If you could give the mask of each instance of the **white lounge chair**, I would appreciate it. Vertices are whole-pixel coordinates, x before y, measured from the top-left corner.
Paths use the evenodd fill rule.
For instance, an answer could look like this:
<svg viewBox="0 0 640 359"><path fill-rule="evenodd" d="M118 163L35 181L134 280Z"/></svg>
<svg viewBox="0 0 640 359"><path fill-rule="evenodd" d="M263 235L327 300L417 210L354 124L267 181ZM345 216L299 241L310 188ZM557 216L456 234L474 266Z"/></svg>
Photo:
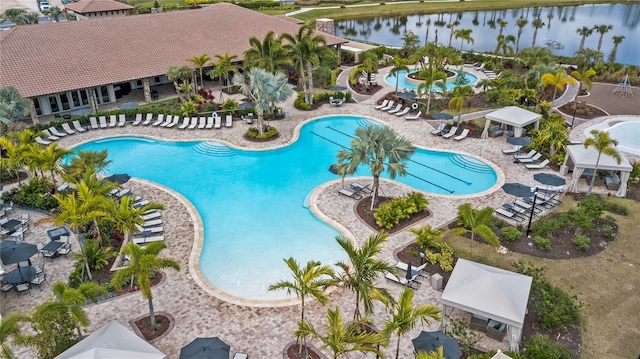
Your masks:
<svg viewBox="0 0 640 359"><path fill-rule="evenodd" d="M78 132L84 132L87 130L78 122L80 121L76 120L72 123L74 127L74 129Z"/></svg>
<svg viewBox="0 0 640 359"><path fill-rule="evenodd" d="M400 111L401 110L403 105L401 104L397 104L396 107L389 110L388 109L388 113L393 114Z"/></svg>
<svg viewBox="0 0 640 359"><path fill-rule="evenodd" d="M153 242L162 241L164 241L164 235L159 235L161 236L140 237L133 238L132 241L136 244L141 245Z"/></svg>
<svg viewBox="0 0 640 359"><path fill-rule="evenodd" d="M427 277L428 276L428 272L424 271L424 270L429 263L430 262L425 262L425 263L417 267L412 265L411 270L412 270L412 274L419 276ZM395 264L396 268L400 269L406 272L407 268L408 268L408 264L401 261L399 261Z"/></svg>
<svg viewBox="0 0 640 359"><path fill-rule="evenodd" d="M220 129L221 127L221 118L219 116L215 116L217 117L214 117L215 122L214 127L216 129Z"/></svg>
<svg viewBox="0 0 640 359"><path fill-rule="evenodd" d="M363 197L356 193L346 189L341 189L337 192L342 195L358 200L362 198Z"/></svg>
<svg viewBox="0 0 640 359"><path fill-rule="evenodd" d="M210 129L213 128L214 123L214 119L211 115L210 117L207 117L206 129Z"/></svg>
<svg viewBox="0 0 640 359"><path fill-rule="evenodd" d="M225 127L232 127L233 123L232 116L230 115L226 115L225 120Z"/></svg>
<svg viewBox="0 0 640 359"><path fill-rule="evenodd" d="M204 117L200 117L199 120L198 129L204 129L206 125L206 118Z"/></svg>
<svg viewBox="0 0 640 359"><path fill-rule="evenodd" d="M144 125L149 125L151 122L153 118L153 114L151 113L147 113L145 119L145 121L141 124Z"/></svg>
<svg viewBox="0 0 640 359"><path fill-rule="evenodd" d="M152 227L160 225L162 225L162 220L160 219L155 219L153 220L146 221L141 225L144 227Z"/></svg>
<svg viewBox="0 0 640 359"><path fill-rule="evenodd" d="M536 153L530 158L522 158L518 159L518 162L523 163L533 163L539 160L542 156L542 154L540 153Z"/></svg>
<svg viewBox="0 0 640 359"><path fill-rule="evenodd" d="M121 198L123 197L131 194L131 190L127 188L128 189L123 189L116 193L115 197Z"/></svg>
<svg viewBox="0 0 640 359"><path fill-rule="evenodd" d="M178 129L184 129L188 127L189 126L190 118L188 117L184 117L182 124L179 127L178 125Z"/></svg>
<svg viewBox="0 0 640 359"><path fill-rule="evenodd" d="M396 113L394 114L397 116L403 116L407 114L410 110L411 109L410 106L406 106L403 110Z"/></svg>
<svg viewBox="0 0 640 359"><path fill-rule="evenodd" d="M52 143L53 142L49 141L43 139L39 136L35 138L35 141L40 144L44 145L48 145Z"/></svg>
<svg viewBox="0 0 640 359"><path fill-rule="evenodd" d="M126 122L126 118L124 114L119 114L119 120L117 125L118 127L122 127L125 126Z"/></svg>
<svg viewBox="0 0 640 359"><path fill-rule="evenodd" d="M147 221L154 219L159 218L161 217L161 213L157 212L153 212L151 213L142 215L141 218Z"/></svg>
<svg viewBox="0 0 640 359"><path fill-rule="evenodd" d="M417 114L408 116L404 119L409 120L416 120L420 119L420 118L422 114L422 113L420 110Z"/></svg>
<svg viewBox="0 0 640 359"><path fill-rule="evenodd" d="M153 126L158 126L162 123L164 122L164 114L159 114L156 120L152 125Z"/></svg>
<svg viewBox="0 0 640 359"><path fill-rule="evenodd" d="M442 134L443 131L446 125L444 124L446 123L441 123L437 128L430 132L430 133L434 135L438 135Z"/></svg>
<svg viewBox="0 0 640 359"><path fill-rule="evenodd" d="M52 135L47 129L43 129L42 131L47 139L53 141L55 141L59 139L59 137L57 136Z"/></svg>
<svg viewBox="0 0 640 359"><path fill-rule="evenodd" d="M56 136L62 138L60 137L64 137L68 134L58 131L55 127L51 126L53 127L49 127L49 129L48 129L52 135Z"/></svg>
<svg viewBox="0 0 640 359"><path fill-rule="evenodd" d="M453 126L448 132L442 135L443 138L449 138L454 136L458 129L458 127L457 126Z"/></svg>
<svg viewBox="0 0 640 359"><path fill-rule="evenodd" d="M144 200L134 203L133 207L136 208L140 208L150 203L151 202L147 200Z"/></svg>
<svg viewBox="0 0 640 359"><path fill-rule="evenodd" d="M198 118L196 117L192 117L191 120L190 124L188 128L189 129L195 129L197 127L198 123Z"/></svg>
<svg viewBox="0 0 640 359"><path fill-rule="evenodd" d="M382 111L387 111L391 109L395 106L395 101L390 101L388 105L379 109Z"/></svg>
<svg viewBox="0 0 640 359"><path fill-rule="evenodd" d="M143 227L138 224L135 224L136 228L137 229L139 233L137 234L147 231L150 233L158 233L163 232L163 227L151 227L147 228Z"/></svg>
<svg viewBox="0 0 640 359"><path fill-rule="evenodd" d="M374 106L375 109L381 109L387 106L389 102L389 101L390 100L386 99L379 105Z"/></svg>
<svg viewBox="0 0 640 359"><path fill-rule="evenodd" d="M177 116L173 116L173 118L171 122L167 125L166 124L166 128L172 128L176 126L179 122L179 116L175 115Z"/></svg>
<svg viewBox="0 0 640 359"><path fill-rule="evenodd" d="M462 133L453 139L459 141L465 139L469 133L469 129L464 129Z"/></svg>
<svg viewBox="0 0 640 359"><path fill-rule="evenodd" d="M90 121L91 129L95 130L99 128L96 117L90 117Z"/></svg>
<svg viewBox="0 0 640 359"><path fill-rule="evenodd" d="M173 120L173 116L172 115L168 115L164 121L158 126L163 127L165 127L169 125Z"/></svg>
<svg viewBox="0 0 640 359"><path fill-rule="evenodd" d="M406 278L402 277L398 278L395 274L391 273L387 273L385 276L386 279L403 285L415 290L419 288L420 284L420 283L416 281L412 278L412 280L407 280Z"/></svg>
<svg viewBox="0 0 640 359"><path fill-rule="evenodd" d="M537 151L532 149L531 151L526 154L516 155L515 154L514 159L518 160L531 158L532 157L537 153Z"/></svg>
<svg viewBox="0 0 640 359"><path fill-rule="evenodd" d="M518 152L520 150L521 146L514 146L514 147L506 149L502 149L502 152L505 154L510 154Z"/></svg>
<svg viewBox="0 0 640 359"><path fill-rule="evenodd" d="M98 121L99 119L100 128L103 129L108 127L107 120L106 121L106 116L99 116Z"/></svg>
<svg viewBox="0 0 640 359"><path fill-rule="evenodd" d="M75 131L70 127L69 123L63 123L62 126L63 130L68 134L75 134Z"/></svg>
<svg viewBox="0 0 640 359"><path fill-rule="evenodd" d="M117 119L116 115L110 115L109 126L107 127L116 127L117 123Z"/></svg>
<svg viewBox="0 0 640 359"><path fill-rule="evenodd" d="M142 121L142 115L141 113L137 113L134 122L133 121L132 125L135 126L139 125Z"/></svg>
<svg viewBox="0 0 640 359"><path fill-rule="evenodd" d="M549 163L549 161L550 160L546 159L545 160L538 164L527 164L525 165L527 169L542 169L546 167Z"/></svg>

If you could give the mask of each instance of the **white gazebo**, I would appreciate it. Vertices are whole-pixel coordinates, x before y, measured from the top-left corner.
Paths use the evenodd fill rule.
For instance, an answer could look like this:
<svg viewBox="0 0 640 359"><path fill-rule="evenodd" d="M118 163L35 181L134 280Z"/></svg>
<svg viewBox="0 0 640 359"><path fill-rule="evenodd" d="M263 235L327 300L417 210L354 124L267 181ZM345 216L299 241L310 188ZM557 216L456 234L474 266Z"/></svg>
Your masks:
<svg viewBox="0 0 640 359"><path fill-rule="evenodd" d="M532 277L459 258L441 297L445 317L451 314L452 308L457 308L471 313L480 315L507 324L507 332L511 351L518 351L532 281Z"/></svg>
<svg viewBox="0 0 640 359"><path fill-rule="evenodd" d="M514 137L521 137L523 128L531 123L535 123L535 129L538 129L539 125L539 121L543 115L515 106L508 106L485 115L486 120L484 129L480 138L487 138L489 129L492 121L499 122L503 124L513 126L514 130Z"/></svg>
<svg viewBox="0 0 640 359"><path fill-rule="evenodd" d="M579 179L587 168L595 169L598 157L598 153L596 149L592 147L585 148L584 145L571 145L567 147L567 153L564 163L560 169L560 174L567 175L569 168L573 168L572 178L567 191L572 192L577 192ZM625 197L627 190L627 183L631 172L633 168L629 161L625 156L621 154L621 162L618 164L614 158L605 154L601 154L598 164L598 170L613 171L620 171L620 186L615 195L618 197Z"/></svg>

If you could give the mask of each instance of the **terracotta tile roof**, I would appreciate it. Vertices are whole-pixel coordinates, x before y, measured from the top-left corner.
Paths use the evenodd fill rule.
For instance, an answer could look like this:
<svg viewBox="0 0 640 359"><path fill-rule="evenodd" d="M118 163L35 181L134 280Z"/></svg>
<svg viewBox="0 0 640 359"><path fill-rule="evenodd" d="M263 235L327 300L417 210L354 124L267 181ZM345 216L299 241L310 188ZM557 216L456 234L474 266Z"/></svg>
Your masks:
<svg viewBox="0 0 640 359"><path fill-rule="evenodd" d="M295 24L300 24L300 25L305 23L305 21L292 17L281 14L283 15L277 15L273 16L275 17L282 20L291 22Z"/></svg>
<svg viewBox="0 0 640 359"><path fill-rule="evenodd" d="M109 11L126 10L132 9L135 7L112 0L81 0L76 2L72 2L65 5L65 8L79 14L84 14L88 13Z"/></svg>
<svg viewBox="0 0 640 359"><path fill-rule="evenodd" d="M164 74L169 66L193 66L184 59L206 53L212 56L226 52L242 59L242 53L249 48L249 38L254 35L261 40L270 29L277 34L297 32L299 25L228 3L219 3L200 9L109 18L100 18L89 21L76 21L18 26L0 33L0 87L11 86L18 88L22 96L31 97L127 81ZM338 37L323 33L328 45L333 45L348 42Z"/></svg>

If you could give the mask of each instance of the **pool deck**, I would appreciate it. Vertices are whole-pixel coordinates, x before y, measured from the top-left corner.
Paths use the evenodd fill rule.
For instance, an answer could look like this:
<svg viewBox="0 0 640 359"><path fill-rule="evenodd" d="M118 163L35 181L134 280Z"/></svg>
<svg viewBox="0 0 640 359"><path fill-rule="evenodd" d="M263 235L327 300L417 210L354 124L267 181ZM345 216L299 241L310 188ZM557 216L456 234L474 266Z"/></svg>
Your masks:
<svg viewBox="0 0 640 359"><path fill-rule="evenodd" d="M231 352L240 351L248 353L251 358L267 359L280 357L285 345L294 340L292 334L300 314L298 305L269 307L256 302L237 300L227 301L219 299L215 294L215 289L203 283L194 265L202 235L199 218L193 207L179 195L170 190L139 179L133 179L125 185L135 194L166 205L162 215L167 247L163 254L176 260L181 266L180 272L168 271L166 280L153 289L155 311L170 313L176 320L175 327L168 335L151 343L171 358L178 358L180 349L196 337L218 336L231 346ZM505 142L505 137L483 139L469 138L462 141L449 140L429 134L433 127L427 120L411 121L373 109L376 100L393 89L386 87L375 96L340 107L325 105L313 112L302 112L293 108L293 97L285 103L286 119L271 122L283 135L275 141L259 143L244 140L242 136L248 125L240 121L234 121L233 127L216 130L182 130L145 126L116 128L92 131L65 137L59 141L61 146L68 147L99 138L124 135L146 136L180 141L195 140L221 141L233 146L256 149L266 149L288 144L295 138L296 128L304 121L321 116L347 114L370 117L385 123L416 145L424 148L451 151L483 158L496 168L499 179L492 189L479 194L456 197L426 193L433 215L415 226L427 224L440 228L454 219L459 205L468 201L474 206L490 206L495 208L514 199L499 188L504 182L518 182L535 187L533 175L539 171L530 171L520 164L514 164L512 156L504 155L500 150L511 146ZM358 243L362 243L374 231L355 217L354 200L337 194L341 181L337 179L320 187L310 198L310 206L322 219L336 225ZM89 332L114 319L125 325L132 319L148 314L147 302L138 292L85 307L91 322ZM51 295L51 287L46 285L41 289L33 288L30 295L19 296L12 291L2 300L1 309L3 315L20 310L30 309ZM405 230L390 236L381 257L395 264L394 252L413 241L413 236ZM49 283L65 278L71 271L72 261L65 258L60 258L46 262ZM334 290L330 295L331 306L339 306L346 317L352 316L354 296L346 290ZM432 289L426 279L416 293L415 304L434 304L439 306L441 292ZM438 330L438 322L424 327L419 325L401 340L400 357L413 357L411 340L423 330ZM317 302L309 301L305 312L314 323L322 323L326 312ZM385 195L396 196L411 189L397 182L382 180L381 189ZM44 224L32 229L26 240L31 243L45 242L46 230L51 226ZM479 346L485 349L508 348L507 344L484 338ZM381 279L380 284L388 288L396 298L404 287ZM379 327L387 316L378 304L373 320ZM33 352L19 347L16 353L23 358L33 357ZM252 258L242 258L237 265L250 265ZM393 346L382 351L391 358L395 350ZM588 183L581 179L579 186L581 191L586 191ZM371 177L358 177L357 182L370 183ZM597 193L608 193L603 186L593 188ZM362 353L355 353L344 358L363 358ZM32 223L42 215L32 213ZM78 251L78 244L74 237L73 250ZM357 179L346 178L345 184Z"/></svg>

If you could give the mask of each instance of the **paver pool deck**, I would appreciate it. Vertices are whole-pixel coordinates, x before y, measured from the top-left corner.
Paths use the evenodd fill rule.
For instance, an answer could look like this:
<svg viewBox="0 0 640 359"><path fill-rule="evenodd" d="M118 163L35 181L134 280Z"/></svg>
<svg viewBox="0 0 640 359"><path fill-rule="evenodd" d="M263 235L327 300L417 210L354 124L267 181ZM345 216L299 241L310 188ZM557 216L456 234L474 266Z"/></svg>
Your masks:
<svg viewBox="0 0 640 359"><path fill-rule="evenodd" d="M167 247L162 255L177 260L181 267L179 272L167 271L165 280L153 289L155 311L170 313L175 319L175 326L170 334L151 343L171 358L179 358L179 349L197 337L218 336L231 346L231 352L240 351L248 353L251 358L265 359L281 357L284 346L295 339L292 335L300 314L298 305L272 307L249 301L228 301L219 299L209 285L198 285L202 281L194 264L202 234L199 218L193 207L179 195L170 190L140 179L133 179L125 185L135 194L166 205L162 215ZM378 95L356 104L346 104L338 108L326 105L312 112L294 110L291 98L284 106L287 115L285 119L272 122L283 135L275 141L259 143L244 140L242 136L249 125L235 120L233 127L216 130L182 130L145 126L116 128L90 131L65 137L59 141L61 146L70 147L83 142L111 136L136 135L177 141L196 140L220 141L234 146L259 149L264 149L289 144L295 137L295 128L308 119L337 114L348 114L373 118L383 122L416 145L425 148L457 152L482 158L494 166L498 174L498 181L491 189L475 195L453 196L426 194L433 216L415 225L429 224L439 228L454 219L459 205L468 201L474 206L490 206L495 208L514 199L499 188L504 182L519 182L533 187L537 184L532 177L537 172L554 172L548 168L541 171L530 171L520 164L514 164L512 157L502 153L500 149L510 147L503 137L485 139L469 138L462 141L449 140L428 134L433 128L427 120L411 121L373 109L376 99L388 92L386 88ZM361 243L374 231L354 216L354 200L337 194L341 179L336 179L319 188L310 199L310 207L320 218L333 224L351 238ZM113 319L127 326L129 320L148 314L147 302L138 292L85 307L91 321L89 333ZM13 291L2 299L2 314L29 309L51 296L50 286L46 285L41 290L33 288L30 295L17 296ZM396 262L395 252L414 240L414 236L405 230L389 237L381 257L392 263ZM66 278L71 271L72 261L64 258L48 261L45 268L50 283ZM339 306L346 318L352 316L355 298L351 292L344 290L335 290L330 293L330 307ZM429 304L440 305L441 292L433 289L424 279L422 286L416 291L415 304ZM439 322L427 326L418 326L401 339L400 357L413 357L413 347L410 340L422 331L439 329ZM316 302L308 301L306 313L314 324L323 323L326 310ZM383 180L381 186L386 195L394 196L407 192L410 188L396 182ZM25 238L31 243L44 242L49 223L32 228L32 233ZM479 346L487 349L507 349L507 344L484 338ZM381 279L380 284L388 288L396 298L404 287ZM387 317L381 305L377 305L373 320L379 327ZM18 347L17 353L23 358L34 357L32 352ZM251 258L237 258L238 265L251 266ZM394 345L384 350L385 355L390 357L395 350ZM580 180L580 191L586 191L588 185L585 180ZM362 353L353 353L345 358L365 358ZM371 182L370 177L357 177L358 182ZM605 187L595 187L596 192L607 193ZM32 222L43 216L38 214L32 214ZM74 241L73 249L78 251L78 244ZM355 179L345 178L346 184Z"/></svg>

